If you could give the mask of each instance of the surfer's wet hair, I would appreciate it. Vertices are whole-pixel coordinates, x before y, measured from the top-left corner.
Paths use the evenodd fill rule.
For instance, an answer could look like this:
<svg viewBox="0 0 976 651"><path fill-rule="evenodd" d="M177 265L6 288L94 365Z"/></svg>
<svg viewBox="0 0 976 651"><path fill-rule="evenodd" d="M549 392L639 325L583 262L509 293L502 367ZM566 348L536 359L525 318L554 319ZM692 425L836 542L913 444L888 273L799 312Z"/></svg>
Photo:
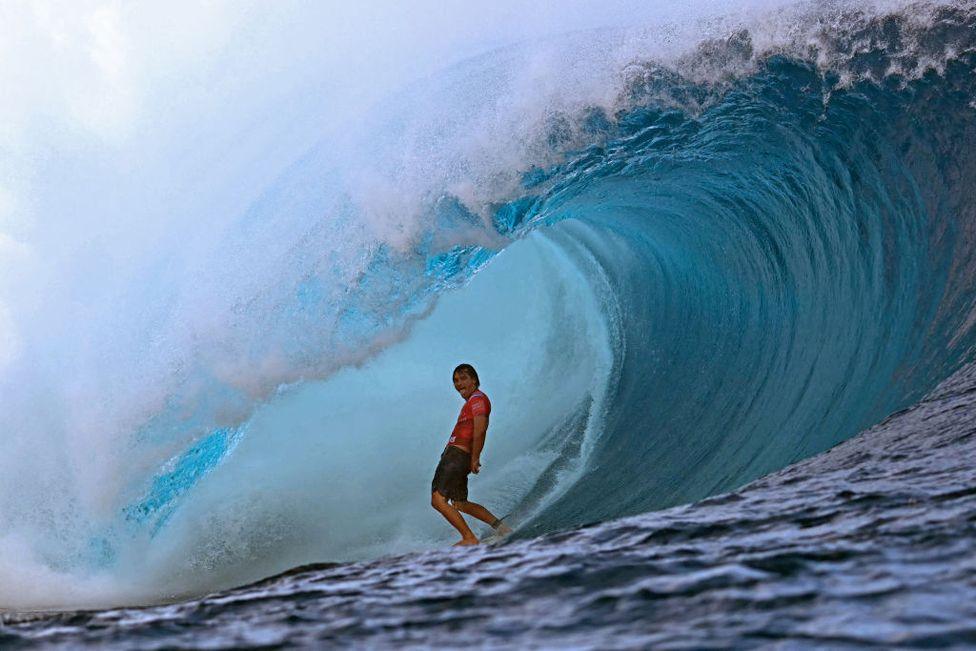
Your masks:
<svg viewBox="0 0 976 651"><path fill-rule="evenodd" d="M474 379L476 386L480 387L480 380L476 371L472 365L466 363L462 363L457 366L452 373L452 377L457 374L461 373L465 374Z"/></svg>

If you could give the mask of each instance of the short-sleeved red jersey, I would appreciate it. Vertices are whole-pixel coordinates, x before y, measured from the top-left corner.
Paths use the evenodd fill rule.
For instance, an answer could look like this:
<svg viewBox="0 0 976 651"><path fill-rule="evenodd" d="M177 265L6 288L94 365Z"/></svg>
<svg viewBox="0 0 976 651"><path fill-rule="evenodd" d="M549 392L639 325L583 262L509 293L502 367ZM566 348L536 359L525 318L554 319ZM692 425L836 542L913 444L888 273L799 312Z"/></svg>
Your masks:
<svg viewBox="0 0 976 651"><path fill-rule="evenodd" d="M470 449L472 448L474 427L473 420L474 416L483 415L487 418L491 410L491 405L487 396L479 390L475 390L462 407L456 424L447 445L462 445Z"/></svg>

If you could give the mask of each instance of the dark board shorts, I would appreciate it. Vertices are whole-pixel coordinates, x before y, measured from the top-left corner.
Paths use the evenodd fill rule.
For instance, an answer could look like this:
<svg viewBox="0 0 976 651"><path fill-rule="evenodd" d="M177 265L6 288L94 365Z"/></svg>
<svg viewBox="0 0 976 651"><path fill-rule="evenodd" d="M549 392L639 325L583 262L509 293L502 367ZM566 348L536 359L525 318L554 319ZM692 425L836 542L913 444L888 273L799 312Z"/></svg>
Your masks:
<svg viewBox="0 0 976 651"><path fill-rule="evenodd" d="M442 454L434 474L431 491L439 493L447 499L457 502L462 502L467 500L468 491L467 482L470 466L471 458L470 454L454 446L448 446Z"/></svg>

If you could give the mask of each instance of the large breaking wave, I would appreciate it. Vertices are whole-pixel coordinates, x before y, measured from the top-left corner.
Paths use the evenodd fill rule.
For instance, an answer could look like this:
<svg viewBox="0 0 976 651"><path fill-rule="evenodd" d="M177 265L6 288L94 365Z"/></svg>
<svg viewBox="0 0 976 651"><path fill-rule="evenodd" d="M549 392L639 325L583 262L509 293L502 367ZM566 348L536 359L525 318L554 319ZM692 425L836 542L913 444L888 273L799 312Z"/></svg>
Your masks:
<svg viewBox="0 0 976 651"><path fill-rule="evenodd" d="M976 180L976 12L970 5L925 4L893 7L770 10L688 26L578 32L539 46L509 47L461 64L385 99L342 137L333 135L292 165L238 218L222 218L219 230L131 266L72 314L96 325L67 338L61 329L19 333L21 353L4 362L4 427L15 434L1 456L0 605L25 607L156 600L233 585L310 561L360 558L442 545L450 533L427 507L427 481L457 407L448 374L462 360L476 364L495 408L483 475L473 483L478 500L509 514L523 536L664 507L727 490L830 447L918 399L970 357L976 305L971 291L976 215L968 193ZM50 394L51 376L69 375L95 367Z"/></svg>

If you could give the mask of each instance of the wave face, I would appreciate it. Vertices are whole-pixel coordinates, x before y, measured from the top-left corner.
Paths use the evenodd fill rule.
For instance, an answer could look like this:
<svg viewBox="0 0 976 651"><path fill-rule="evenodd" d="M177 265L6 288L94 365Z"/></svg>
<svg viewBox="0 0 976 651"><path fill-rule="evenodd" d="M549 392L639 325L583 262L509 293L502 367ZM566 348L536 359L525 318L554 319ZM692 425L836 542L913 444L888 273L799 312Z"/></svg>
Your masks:
<svg viewBox="0 0 976 651"><path fill-rule="evenodd" d="M357 559L442 545L449 534L425 505L428 476L458 407L447 377L457 361L473 361L495 406L484 474L474 484L475 498L511 515L521 537L700 500L821 452L916 401L970 358L976 304L971 293L976 215L967 191L976 185L976 10L970 5L923 5L891 9L796 11L711 27L683 52L640 56L649 39L611 30L565 37L546 54L515 48L463 63L378 105L355 134L323 143L295 163L215 242L196 243L191 267L205 281L173 289L173 259L151 260L133 276L147 291L115 294L107 306L135 316L110 363L145 357L138 372L111 375L102 388L129 379L149 389L120 391L121 408L100 402L83 429L111 460L89 461L76 445L38 465L21 465L31 445L10 450L0 513L11 526L2 546L18 565L0 568L0 604L19 607L151 601L230 586L310 561ZM573 72L534 86L514 72L578 52ZM82 391L65 411L86 415ZM37 396L20 388L21 408Z"/></svg>
<svg viewBox="0 0 976 651"><path fill-rule="evenodd" d="M553 172L553 187L535 207L547 221L568 220L565 230L600 263L619 305L624 354L600 440L588 462L589 471L538 520L540 529L640 512L704 498L831 447L921 397L965 359L972 345L972 302L963 290L972 274L971 203L966 196L975 179L973 52L913 81L891 74L879 83L862 81L843 88L808 62L785 56L770 56L747 78L734 82L723 97L697 115L645 106L620 116L608 140ZM878 34L888 44L900 38L898 21L878 22Z"/></svg>

